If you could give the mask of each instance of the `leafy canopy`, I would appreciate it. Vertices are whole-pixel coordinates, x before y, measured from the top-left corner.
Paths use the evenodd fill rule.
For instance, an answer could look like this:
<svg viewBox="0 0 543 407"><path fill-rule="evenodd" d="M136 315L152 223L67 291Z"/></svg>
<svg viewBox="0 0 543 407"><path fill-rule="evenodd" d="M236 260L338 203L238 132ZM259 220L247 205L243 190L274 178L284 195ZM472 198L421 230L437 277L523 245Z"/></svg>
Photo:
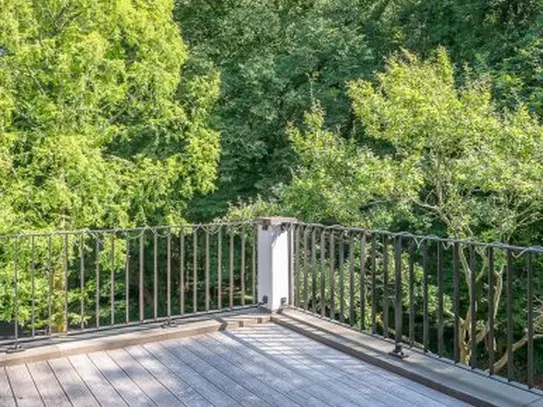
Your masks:
<svg viewBox="0 0 543 407"><path fill-rule="evenodd" d="M377 87L363 80L350 83L350 93L356 115L369 137L388 144L392 151L388 154L401 169L400 177L412 180L408 185L410 191L397 198L413 206L413 211L421 210L431 219L442 223L449 235L464 237L478 237L488 240L509 241L519 229L539 220L543 195L543 142L543 128L522 106L515 110L501 112L493 103L489 86L483 82L472 82L459 88L455 87L452 65L445 51L440 48L434 58L422 62L409 52L390 59L385 72L377 76Z"/></svg>
<svg viewBox="0 0 543 407"><path fill-rule="evenodd" d="M179 222L192 195L210 190L213 186L219 154L219 135L207 125L208 116L218 92L218 75L202 77L181 74L188 54L171 14L172 0L102 1L62 0L0 0L0 193L2 204L0 212L0 230L79 228L134 224L154 224L166 222Z"/></svg>
<svg viewBox="0 0 543 407"><path fill-rule="evenodd" d="M290 128L289 135L300 162L292 183L284 188L277 208L305 220L332 220L344 223L417 229L421 232L434 232L451 236L503 241L509 241L520 233L526 238L526 227L540 219L543 196L543 129L524 107L503 112L494 105L488 83L473 81L459 88L455 85L453 67L445 51L440 48L434 57L422 62L408 51L389 59L385 72L378 74L376 84L361 80L349 83L349 91L357 121L363 129L363 137L346 139L324 128L322 109L317 106L307 115L303 129Z"/></svg>
<svg viewBox="0 0 543 407"><path fill-rule="evenodd" d="M363 6L358 1L332 0L281 0L272 2L263 0L218 1L196 0L176 0L176 18L191 49L192 58L189 64L195 70L205 72L216 69L221 72L221 93L214 116L214 123L222 134L220 174L217 193L194 201L193 217L208 218L222 214L228 202L261 194L268 197L275 185L288 181L295 161L285 129L289 121L299 124L311 103L312 96L319 99L328 113L326 117L327 124L348 134L352 123L346 85L347 81L369 74L376 68L362 29Z"/></svg>

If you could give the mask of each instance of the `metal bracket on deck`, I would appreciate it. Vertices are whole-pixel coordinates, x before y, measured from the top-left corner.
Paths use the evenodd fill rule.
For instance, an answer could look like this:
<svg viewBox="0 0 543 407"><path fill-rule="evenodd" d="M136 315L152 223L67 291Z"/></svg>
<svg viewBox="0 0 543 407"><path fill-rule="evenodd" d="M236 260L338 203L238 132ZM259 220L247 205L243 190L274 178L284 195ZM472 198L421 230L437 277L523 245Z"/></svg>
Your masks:
<svg viewBox="0 0 543 407"><path fill-rule="evenodd" d="M402 345L400 344L396 344L394 350L393 350L388 354L396 358L403 359L407 358L408 356L403 350Z"/></svg>
<svg viewBox="0 0 543 407"><path fill-rule="evenodd" d="M18 343L15 343L12 347L8 347L5 351L6 354L10 354L15 353L22 352L26 350L23 346Z"/></svg>
<svg viewBox="0 0 543 407"><path fill-rule="evenodd" d="M170 318L169 317L161 326L161 328L167 329L166 328L176 327L178 325L175 320L173 320Z"/></svg>

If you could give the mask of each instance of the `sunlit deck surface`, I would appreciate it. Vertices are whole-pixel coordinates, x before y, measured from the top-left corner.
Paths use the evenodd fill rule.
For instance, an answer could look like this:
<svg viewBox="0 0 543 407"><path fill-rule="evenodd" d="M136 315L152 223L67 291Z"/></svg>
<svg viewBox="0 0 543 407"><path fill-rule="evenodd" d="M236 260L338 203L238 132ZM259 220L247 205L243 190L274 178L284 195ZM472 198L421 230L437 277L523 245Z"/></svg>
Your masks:
<svg viewBox="0 0 543 407"><path fill-rule="evenodd" d="M0 368L0 406L185 406L189 407L210 406L221 407L244 406L334 406L338 407L359 406L468 406L458 400L350 356L274 323L267 323L243 328L78 355Z"/></svg>

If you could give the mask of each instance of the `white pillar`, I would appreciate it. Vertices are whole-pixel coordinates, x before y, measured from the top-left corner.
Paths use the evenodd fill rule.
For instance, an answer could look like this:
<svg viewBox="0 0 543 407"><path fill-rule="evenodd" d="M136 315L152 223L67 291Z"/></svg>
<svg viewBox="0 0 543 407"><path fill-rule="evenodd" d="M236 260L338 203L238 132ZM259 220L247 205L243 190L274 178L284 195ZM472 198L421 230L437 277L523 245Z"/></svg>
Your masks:
<svg viewBox="0 0 543 407"><path fill-rule="evenodd" d="M258 284L257 291L258 301L266 308L272 311L276 311L283 305L287 305L289 297L289 262L291 257L289 253L292 239L289 239L290 230L282 225L297 221L296 219L275 217L260 219L258 233Z"/></svg>

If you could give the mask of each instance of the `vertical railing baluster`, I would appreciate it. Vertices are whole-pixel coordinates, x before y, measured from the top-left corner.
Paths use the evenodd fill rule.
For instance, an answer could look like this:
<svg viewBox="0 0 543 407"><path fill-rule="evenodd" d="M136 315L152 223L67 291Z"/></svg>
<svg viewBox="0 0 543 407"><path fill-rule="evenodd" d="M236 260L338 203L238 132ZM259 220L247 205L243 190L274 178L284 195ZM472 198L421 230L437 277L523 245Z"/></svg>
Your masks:
<svg viewBox="0 0 543 407"><path fill-rule="evenodd" d="M179 308L180 314L182 317L185 313L185 241L184 228L182 225L180 229L179 245L180 249L179 259Z"/></svg>
<svg viewBox="0 0 543 407"><path fill-rule="evenodd" d="M167 312L167 316L168 324L171 324L171 319L172 315L171 308L171 232L168 228L167 231L166 242L167 246L166 251L167 251L166 256L166 260L167 282L167 292L166 296Z"/></svg>
<svg viewBox="0 0 543 407"><path fill-rule="evenodd" d="M444 302L443 295L444 297L443 266L443 247L442 242L438 241L436 242L437 248L437 266L438 300L438 356L443 358L444 350L444 319L443 315L444 309Z"/></svg>
<svg viewBox="0 0 543 407"><path fill-rule="evenodd" d="M324 317L326 316L326 300L325 298L326 294L325 290L326 284L326 229L322 228L321 232L320 249L321 270L320 271L320 296L321 296L320 300L321 316Z"/></svg>
<svg viewBox="0 0 543 407"><path fill-rule="evenodd" d="M230 230L229 249L229 307L231 311L234 305L234 234L233 230Z"/></svg>
<svg viewBox="0 0 543 407"><path fill-rule="evenodd" d="M209 230L210 229L206 228L205 237L205 311L209 313L210 307L210 239Z"/></svg>
<svg viewBox="0 0 543 407"><path fill-rule="evenodd" d="M360 331L364 331L366 329L365 322L365 317L366 313L365 308L366 298L365 294L366 288L366 272L365 268L366 262L366 235L364 232L360 237L360 273L359 280L360 310Z"/></svg>
<svg viewBox="0 0 543 407"><path fill-rule="evenodd" d="M139 292L139 320L143 323L145 319L144 310L144 246L145 230L142 230L139 239L139 282L138 286Z"/></svg>
<svg viewBox="0 0 543 407"><path fill-rule="evenodd" d="M495 271L494 264L494 250L491 246L488 249L488 319L489 328L488 335L488 342L489 372L490 376L494 374L494 361L495 357L494 344L494 329L495 321L494 323L495 307L495 292L495 284L494 275Z"/></svg>
<svg viewBox="0 0 543 407"><path fill-rule="evenodd" d="M308 250L308 234L309 230L307 227L304 229L303 240L303 254L304 252L303 259L303 294L304 310L307 311L308 309Z"/></svg>
<svg viewBox="0 0 543 407"><path fill-rule="evenodd" d="M534 388L534 341L533 306L533 268L532 253L528 252L527 283L527 384L529 388Z"/></svg>
<svg viewBox="0 0 543 407"><path fill-rule="evenodd" d="M64 236L64 252L63 271L64 271L63 275L64 283L63 282L64 290L64 333L67 334L69 330L68 323L69 325L68 316L68 274L69 258L68 251L69 237L67 232Z"/></svg>
<svg viewBox="0 0 543 407"><path fill-rule="evenodd" d="M192 312L195 313L198 311L198 274L197 276L198 270L198 258L197 254L198 246L198 226L194 226L193 229L193 306Z"/></svg>
<svg viewBox="0 0 543 407"><path fill-rule="evenodd" d="M318 231L313 227L311 237L311 265L312 285L311 283L312 289L312 295L311 300L312 308L312 312L316 314L316 300L317 296L316 267L316 232Z"/></svg>
<svg viewBox="0 0 543 407"><path fill-rule="evenodd" d="M422 244L423 266L423 348L426 353L428 351L429 341L429 329L428 306L428 277L429 273L428 256L428 245L426 239Z"/></svg>
<svg viewBox="0 0 543 407"><path fill-rule="evenodd" d="M349 244L349 320L350 326L354 326L355 322L354 299L354 292L355 288L354 277L354 238L353 233L350 233Z"/></svg>
<svg viewBox="0 0 543 407"><path fill-rule="evenodd" d="M85 238L84 232L80 237L80 329L84 329L85 325L84 321L85 305L85 258L84 256L85 246L84 242Z"/></svg>
<svg viewBox="0 0 543 407"><path fill-rule="evenodd" d="M96 235L95 250L95 282L96 286L95 299L95 324L97 329L100 328L100 299L101 295L100 290L100 242L99 235Z"/></svg>
<svg viewBox="0 0 543 407"><path fill-rule="evenodd" d="M302 226L296 224L295 231L295 236L294 259L294 274L293 272L295 294L294 303L294 307L300 307L300 247L300 233Z"/></svg>
<svg viewBox="0 0 543 407"><path fill-rule="evenodd" d="M507 328L507 359L507 379L511 381L514 375L513 352L513 299L513 254L510 248L507 251L507 272L506 295L506 306Z"/></svg>
<svg viewBox="0 0 543 407"><path fill-rule="evenodd" d="M471 326L470 337L471 350L470 367L473 369L475 369L477 365L476 350L476 344L477 346L476 337L477 332L476 315L476 272L476 253L474 245L470 245L470 313Z"/></svg>
<svg viewBox="0 0 543 407"><path fill-rule="evenodd" d="M411 240L409 244L409 267L408 271L409 285L409 343L410 347L413 347L415 340L415 274L414 269L415 259L415 255L416 241Z"/></svg>
<svg viewBox="0 0 543 407"><path fill-rule="evenodd" d="M252 249L252 290L253 304L258 304L257 293L257 277L256 273L257 263L257 238L258 228L254 225L253 230Z"/></svg>
<svg viewBox="0 0 543 407"><path fill-rule="evenodd" d="M35 238L33 235L31 238L31 326L32 324L31 331L31 335L33 339L35 336Z"/></svg>
<svg viewBox="0 0 543 407"><path fill-rule="evenodd" d="M153 228L153 288L153 317L155 321L158 317L158 230Z"/></svg>
<svg viewBox="0 0 543 407"><path fill-rule="evenodd" d="M50 234L48 237L48 263L47 267L48 275L48 335L51 336L52 334L52 298L53 292L52 259L52 238Z"/></svg>
<svg viewBox="0 0 543 407"><path fill-rule="evenodd" d="M220 311L222 308L222 226L223 225L219 226L217 238L218 239L217 246L217 302L217 306Z"/></svg>
<svg viewBox="0 0 543 407"><path fill-rule="evenodd" d="M339 249L338 247L339 255L339 266L338 264L339 272L339 295L340 299L339 300L339 320L342 324L344 321L344 249L345 251L344 244L344 232L342 229L339 234Z"/></svg>
<svg viewBox="0 0 543 407"><path fill-rule="evenodd" d="M377 266L376 262L377 252L377 236L374 234L372 234L371 253L371 294L372 298L371 311L371 333L376 335L377 329L377 308L376 285L376 280Z"/></svg>
<svg viewBox="0 0 543 407"><path fill-rule="evenodd" d="M402 347L403 323L402 287L402 240L401 236L396 236L394 244L394 255L395 277L394 275L395 283L395 304L394 308L395 318L395 345L394 349L391 353L391 355L401 358L405 357Z"/></svg>
<svg viewBox="0 0 543 407"><path fill-rule="evenodd" d="M14 336L15 342L14 346L13 351L17 351L19 348L19 334L18 330L19 318L19 308L18 285L18 237L15 237L14 243L13 271L14 269L13 278L14 288L13 286L14 294Z"/></svg>
<svg viewBox="0 0 543 407"><path fill-rule="evenodd" d="M459 362L460 358L460 340L459 336L460 328L459 305L460 285L459 262L459 250L460 248L459 243L454 243L453 250L453 286L454 284L453 293L453 306L454 322L453 326L454 338L454 361L455 363Z"/></svg>
<svg viewBox="0 0 543 407"><path fill-rule="evenodd" d="M110 315L111 325L115 325L115 308L114 310L115 304L115 234L113 231L111 238L111 260L110 283L110 304L111 308L110 311Z"/></svg>
<svg viewBox="0 0 543 407"><path fill-rule="evenodd" d="M335 234L333 229L330 229L330 278L330 318L335 320L335 269L334 271L335 265L335 240L334 238Z"/></svg>
<svg viewBox="0 0 543 407"><path fill-rule="evenodd" d="M129 300L130 280L130 241L128 232L126 232L125 239L125 298L125 323L129 324L130 320L130 304Z"/></svg>
<svg viewBox="0 0 543 407"><path fill-rule="evenodd" d="M240 272L241 300L241 305L244 306L245 304L245 282L246 260L246 237L245 232L242 228L241 233L241 268Z"/></svg>
<svg viewBox="0 0 543 407"><path fill-rule="evenodd" d="M383 296L382 300L383 316L383 336L388 339L389 335L389 317L388 278L388 237L385 233L383 236Z"/></svg>
<svg viewBox="0 0 543 407"><path fill-rule="evenodd" d="M293 235L295 226L291 224L287 226L288 230L287 236L288 258L288 303L290 305L294 305L294 264L293 266L294 258L294 252ZM263 299L259 297L258 301L263 301Z"/></svg>

